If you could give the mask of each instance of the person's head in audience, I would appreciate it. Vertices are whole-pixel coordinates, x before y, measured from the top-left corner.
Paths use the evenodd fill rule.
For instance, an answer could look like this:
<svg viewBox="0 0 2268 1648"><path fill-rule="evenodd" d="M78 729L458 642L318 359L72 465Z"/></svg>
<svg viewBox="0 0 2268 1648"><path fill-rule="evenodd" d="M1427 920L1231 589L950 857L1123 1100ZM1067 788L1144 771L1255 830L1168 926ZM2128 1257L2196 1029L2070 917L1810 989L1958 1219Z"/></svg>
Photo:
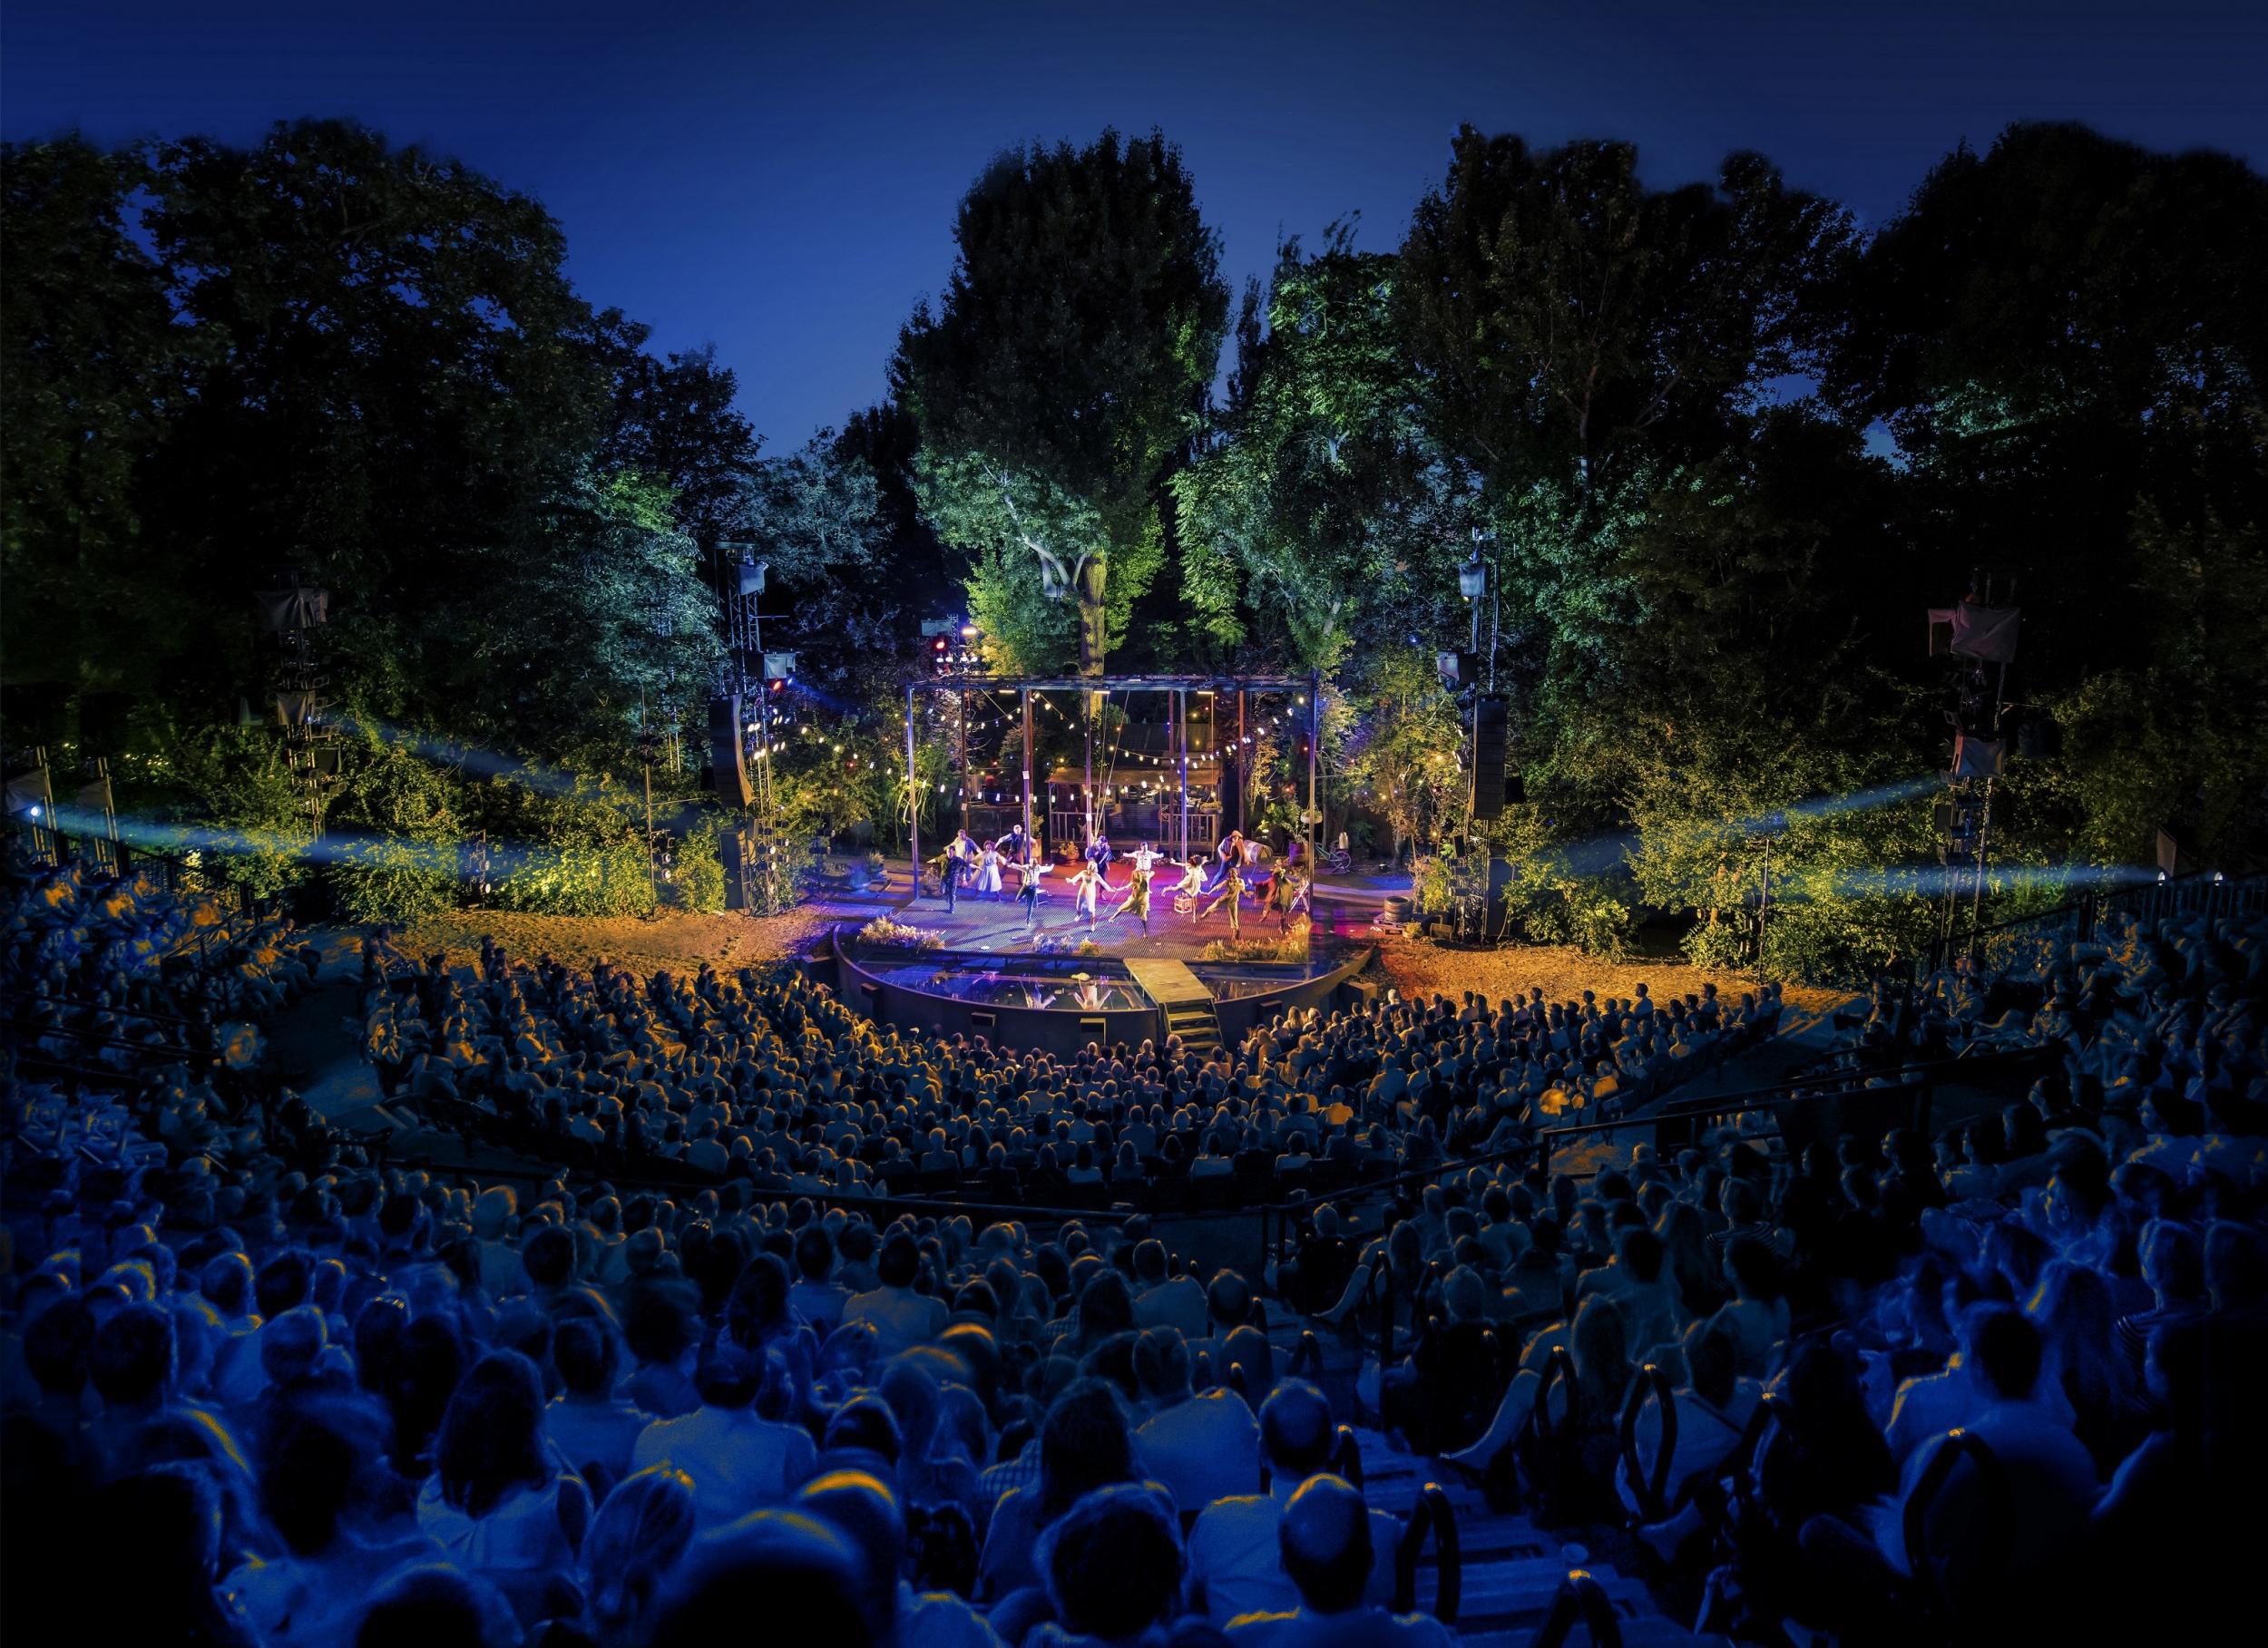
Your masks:
<svg viewBox="0 0 2268 1648"><path fill-rule="evenodd" d="M1273 1490L1285 1496L1329 1463L1336 1441L1332 1409L1322 1391L1308 1380L1293 1379L1279 1383L1262 1403L1259 1415L1262 1460Z"/></svg>
<svg viewBox="0 0 2268 1648"><path fill-rule="evenodd" d="M1992 1301L1973 1305L1963 1321L1964 1360L1973 1370L1980 1394L1991 1402L2017 1402L2031 1398L2041 1367L2041 1337L2029 1321L2016 1308Z"/></svg>
<svg viewBox="0 0 2268 1648"><path fill-rule="evenodd" d="M514 1488L541 1488L555 1475L543 1436L543 1395L540 1374L524 1356L506 1351L491 1352L474 1365L447 1405L435 1444L435 1471L443 1500L476 1519L486 1516Z"/></svg>
<svg viewBox="0 0 2268 1648"><path fill-rule="evenodd" d="M1062 1390L1050 1407L1041 1432L1041 1523L1052 1522L1080 1497L1094 1488L1130 1480L1135 1473L1132 1448L1120 1402L1111 1387L1097 1380L1081 1379Z"/></svg>
<svg viewBox="0 0 2268 1648"><path fill-rule="evenodd" d="M1037 1557L1057 1619L1069 1629L1105 1644L1133 1644L1171 1618L1178 1607L1185 1564L1179 1531L1170 1504L1155 1486L1127 1483L1101 1487L1084 1495L1042 1535Z"/></svg>
<svg viewBox="0 0 2268 1648"><path fill-rule="evenodd" d="M1283 1570L1299 1593L1305 1612L1326 1616L1345 1614L1362 1604L1374 1562L1371 1520L1362 1494L1339 1476L1323 1473L1307 1478L1286 1502L1277 1530Z"/></svg>
<svg viewBox="0 0 2268 1648"><path fill-rule="evenodd" d="M88 1355L88 1376L109 1410L152 1409L171 1393L176 1363L174 1326L170 1313L153 1304L129 1304L114 1312L93 1334Z"/></svg>
<svg viewBox="0 0 2268 1648"><path fill-rule="evenodd" d="M365 1609L354 1640L355 1648L510 1648L522 1640L511 1606L494 1585L452 1564L436 1562L415 1565L395 1573L376 1588Z"/></svg>
<svg viewBox="0 0 2268 1648"><path fill-rule="evenodd" d="M820 1644L824 1648L887 1648L871 1633L861 1594L862 1564L844 1536L801 1508L759 1510L697 1540L664 1585L654 1611L647 1648L708 1648L745 1636L758 1621L770 1642Z"/></svg>
<svg viewBox="0 0 2268 1648"><path fill-rule="evenodd" d="M795 1496L796 1507L827 1525L845 1541L859 1567L858 1594L870 1633L878 1643L894 1641L898 1628L898 1580L904 1552L905 1526L897 1498L887 1485L870 1473L851 1469L837 1469L822 1474L803 1486Z"/></svg>
<svg viewBox="0 0 2268 1648"><path fill-rule="evenodd" d="M583 1539L580 1557L584 1595L602 1641L637 1641L658 1592L695 1536L698 1517L691 1479L683 1471L656 1465L625 1477L601 1501Z"/></svg>

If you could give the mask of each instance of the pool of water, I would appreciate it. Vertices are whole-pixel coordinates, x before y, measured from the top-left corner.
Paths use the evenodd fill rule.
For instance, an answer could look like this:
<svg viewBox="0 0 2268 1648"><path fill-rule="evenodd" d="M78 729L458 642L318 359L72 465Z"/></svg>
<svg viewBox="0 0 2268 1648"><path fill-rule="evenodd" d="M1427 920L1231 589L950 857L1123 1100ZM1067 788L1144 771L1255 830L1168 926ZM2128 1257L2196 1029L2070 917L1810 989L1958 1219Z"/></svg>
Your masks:
<svg viewBox="0 0 2268 1648"><path fill-rule="evenodd" d="M1012 963L991 969L936 961L885 963L865 954L858 963L872 977L897 987L978 1004L1090 1012L1149 1008L1152 1004L1119 966L1104 959L1017 957Z"/></svg>

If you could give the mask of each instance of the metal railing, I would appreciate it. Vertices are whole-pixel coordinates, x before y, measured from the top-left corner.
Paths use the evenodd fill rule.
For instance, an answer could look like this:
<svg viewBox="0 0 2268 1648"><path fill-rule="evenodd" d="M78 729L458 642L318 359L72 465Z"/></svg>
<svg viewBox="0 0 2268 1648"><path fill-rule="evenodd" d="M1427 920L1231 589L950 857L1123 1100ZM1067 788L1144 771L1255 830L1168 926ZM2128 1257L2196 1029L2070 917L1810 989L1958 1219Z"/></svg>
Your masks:
<svg viewBox="0 0 2268 1648"><path fill-rule="evenodd" d="M1977 927L1957 942L1949 937L1932 942L1927 970L1934 973L1949 965L1956 951L1989 967L2002 967L2022 959L2025 950L2044 941L2071 946L2089 941L2107 916L2115 912L2145 921L2199 915L2214 918L2268 913L2268 873L2232 878L2218 871L2197 872L2136 888L2096 890L2050 910Z"/></svg>

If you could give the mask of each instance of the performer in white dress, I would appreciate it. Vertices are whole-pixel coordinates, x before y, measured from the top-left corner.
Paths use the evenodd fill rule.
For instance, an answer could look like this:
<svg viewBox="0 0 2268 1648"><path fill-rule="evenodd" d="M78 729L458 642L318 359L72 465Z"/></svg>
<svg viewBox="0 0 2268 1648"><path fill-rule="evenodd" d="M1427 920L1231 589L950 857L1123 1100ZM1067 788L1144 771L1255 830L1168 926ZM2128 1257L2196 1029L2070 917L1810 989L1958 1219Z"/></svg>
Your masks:
<svg viewBox="0 0 2268 1648"><path fill-rule="evenodd" d="M1103 873L1094 862L1089 860L1072 880L1077 895L1074 919L1084 918L1091 931L1098 918L1098 902L1100 891L1105 883Z"/></svg>
<svg viewBox="0 0 2268 1648"><path fill-rule="evenodd" d="M996 846L987 845L980 850L973 892L976 896L997 900L1002 895L1002 858Z"/></svg>

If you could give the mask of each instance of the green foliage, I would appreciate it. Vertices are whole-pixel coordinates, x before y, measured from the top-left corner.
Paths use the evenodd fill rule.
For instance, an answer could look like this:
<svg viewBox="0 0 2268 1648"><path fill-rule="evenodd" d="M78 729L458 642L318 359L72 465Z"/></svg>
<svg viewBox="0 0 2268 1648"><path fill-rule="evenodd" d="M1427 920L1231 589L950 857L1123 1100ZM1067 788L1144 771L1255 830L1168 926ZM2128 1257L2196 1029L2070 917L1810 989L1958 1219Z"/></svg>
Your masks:
<svg viewBox="0 0 2268 1648"><path fill-rule="evenodd" d="M455 900L457 878L442 862L445 853L454 858L455 847L441 849L396 837L345 844L343 856L328 867L327 876L339 913L350 922L408 922L449 907Z"/></svg>
<svg viewBox="0 0 2268 1648"><path fill-rule="evenodd" d="M539 913L582 915L644 915L655 903L643 832L642 799L634 785L618 783L607 775L567 781L564 775L536 771L526 785L496 780L482 787L480 800L498 871L494 892L503 908Z"/></svg>
<svg viewBox="0 0 2268 1648"><path fill-rule="evenodd" d="M724 821L712 814L706 814L680 838L676 850L672 886L677 905L686 911L715 914L724 910L726 884L719 839Z"/></svg>
<svg viewBox="0 0 2268 1648"><path fill-rule="evenodd" d="M1345 778L1366 792L1388 822L1395 857L1405 843L1428 841L1461 822L1470 804L1470 779L1458 761L1465 733L1454 701L1441 684L1432 655L1404 645L1383 647L1368 656L1352 695L1364 707L1357 729L1349 734L1340 765Z"/></svg>
<svg viewBox="0 0 2268 1648"><path fill-rule="evenodd" d="M1183 553L1183 599L1205 629L1227 645L1251 637L1304 668L1334 669L1359 640L1400 639L1411 627L1436 629L1454 599L1458 527L1448 474L1417 415L1422 389L1398 333L1394 307L1395 258L1354 251L1351 222L1327 229L1323 250L1309 256L1295 239L1280 246L1264 313L1256 291L1248 292L1238 330L1238 365L1212 442L1173 482Z"/></svg>
<svg viewBox="0 0 2268 1648"><path fill-rule="evenodd" d="M980 572L971 592L1004 651L1030 668L1054 661L1041 647L1061 635L1045 617L1037 564L1014 577L1015 549L1072 581L1082 555L1102 554L1110 568L1103 593L1118 629L1163 563L1165 541L1156 498L1196 424L1226 331L1228 293L1218 274L1218 237L1204 226L1180 153L1159 134L1127 141L1109 132L1087 148L1034 146L1001 154L963 197L955 226L956 262L938 307L920 307L902 334L893 375L918 424L929 461L918 471L923 507L944 541L967 550Z"/></svg>
<svg viewBox="0 0 2268 1648"><path fill-rule="evenodd" d="M263 728L230 726L195 729L176 735L161 762L171 789L182 798L175 809L187 840L208 843L197 851L205 867L220 879L261 898L273 897L305 880L304 855L312 839L312 822L279 746Z"/></svg>

